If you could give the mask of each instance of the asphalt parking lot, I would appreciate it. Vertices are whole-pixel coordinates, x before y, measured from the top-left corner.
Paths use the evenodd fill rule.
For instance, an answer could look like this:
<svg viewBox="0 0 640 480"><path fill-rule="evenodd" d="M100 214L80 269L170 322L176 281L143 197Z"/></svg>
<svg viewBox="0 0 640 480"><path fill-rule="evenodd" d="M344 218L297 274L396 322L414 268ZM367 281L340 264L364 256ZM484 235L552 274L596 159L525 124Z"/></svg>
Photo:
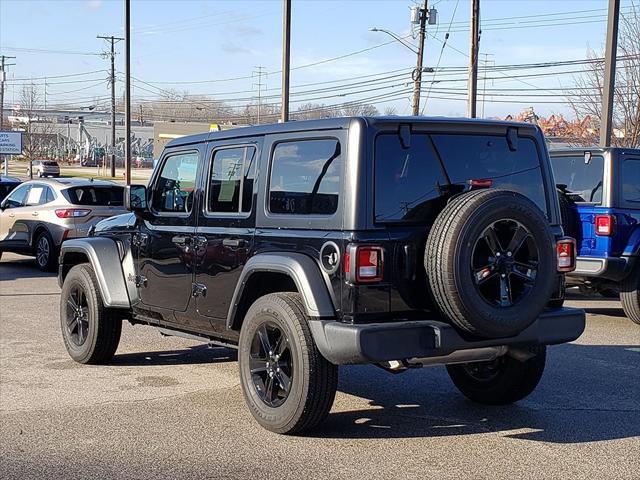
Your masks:
<svg viewBox="0 0 640 480"><path fill-rule="evenodd" d="M341 368L339 391L331 415L323 428L306 437L283 437L262 430L245 409L233 350L210 348L187 340L163 337L151 328L125 325L119 350L111 366L76 365L66 354L59 331L59 290L54 275L38 272L32 259L5 253L0 265L0 479L52 478L324 478L379 479L408 478L521 478L596 478L637 479L640 471L640 327L625 318L618 301L575 298L568 304L588 310L587 332L575 343L550 348L545 375L533 395L513 406L489 408L472 404L458 393L441 366L393 376L375 367L357 366Z"/></svg>

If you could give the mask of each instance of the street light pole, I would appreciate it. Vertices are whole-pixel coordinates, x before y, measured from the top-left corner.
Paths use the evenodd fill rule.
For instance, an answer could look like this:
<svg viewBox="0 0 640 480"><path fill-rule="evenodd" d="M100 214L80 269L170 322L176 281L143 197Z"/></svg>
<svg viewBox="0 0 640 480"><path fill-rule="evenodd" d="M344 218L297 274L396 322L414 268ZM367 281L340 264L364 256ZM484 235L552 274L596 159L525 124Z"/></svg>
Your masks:
<svg viewBox="0 0 640 480"><path fill-rule="evenodd" d="M420 23L418 47L416 68L413 73L414 85L414 89L412 107L412 115L418 116L420 111L420 105L421 83L423 67L423 60L427 13L427 4L428 0L424 0L424 5L420 12Z"/></svg>
<svg viewBox="0 0 640 480"><path fill-rule="evenodd" d="M125 153L124 161L125 163L125 181L126 185L131 185L131 100L130 96L131 90L130 59L130 0L125 0L125 32L124 36L125 40Z"/></svg>

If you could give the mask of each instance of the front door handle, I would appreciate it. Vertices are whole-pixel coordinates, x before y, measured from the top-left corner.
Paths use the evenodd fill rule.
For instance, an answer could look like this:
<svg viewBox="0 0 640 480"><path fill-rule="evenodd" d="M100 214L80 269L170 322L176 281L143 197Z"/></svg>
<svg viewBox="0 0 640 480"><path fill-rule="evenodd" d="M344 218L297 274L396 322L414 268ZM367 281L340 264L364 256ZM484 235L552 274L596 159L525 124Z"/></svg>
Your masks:
<svg viewBox="0 0 640 480"><path fill-rule="evenodd" d="M172 237L172 242L177 245L182 246L186 246L190 244L191 244L191 237L183 236L176 236Z"/></svg>
<svg viewBox="0 0 640 480"><path fill-rule="evenodd" d="M244 247L246 243L244 239L223 239L223 246L230 247L237 247L235 248Z"/></svg>
<svg viewBox="0 0 640 480"><path fill-rule="evenodd" d="M34 212L36 211L32 212L32 216L38 216L39 215L38 212Z"/></svg>

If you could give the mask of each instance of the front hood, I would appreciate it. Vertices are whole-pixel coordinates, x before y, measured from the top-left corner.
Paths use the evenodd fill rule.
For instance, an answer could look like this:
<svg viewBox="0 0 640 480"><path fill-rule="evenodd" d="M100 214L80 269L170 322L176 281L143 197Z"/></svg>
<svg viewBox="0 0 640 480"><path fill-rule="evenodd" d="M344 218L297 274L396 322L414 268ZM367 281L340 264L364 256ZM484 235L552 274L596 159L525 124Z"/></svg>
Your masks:
<svg viewBox="0 0 640 480"><path fill-rule="evenodd" d="M94 235L98 235L108 233L119 231L130 231L136 229L137 219L134 213L128 212L129 213L122 214L107 218L97 223L94 230Z"/></svg>

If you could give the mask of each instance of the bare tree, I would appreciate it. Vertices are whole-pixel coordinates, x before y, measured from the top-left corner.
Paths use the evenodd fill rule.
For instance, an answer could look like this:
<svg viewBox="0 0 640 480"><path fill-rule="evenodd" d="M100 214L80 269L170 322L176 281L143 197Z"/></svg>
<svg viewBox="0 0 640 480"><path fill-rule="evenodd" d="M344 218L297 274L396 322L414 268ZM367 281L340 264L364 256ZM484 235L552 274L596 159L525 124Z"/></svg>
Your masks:
<svg viewBox="0 0 640 480"><path fill-rule="evenodd" d="M379 111L375 106L370 104L365 104L354 103L350 104L346 104L342 109L342 116L379 116Z"/></svg>
<svg viewBox="0 0 640 480"><path fill-rule="evenodd" d="M633 4L633 8L627 13L621 14L618 48L618 61L616 69L613 116L614 135L611 142L616 146L631 147L640 146L640 9ZM599 134L604 77L604 61L599 58L595 51L590 50L587 57L593 61L585 67L585 72L574 78L574 86L567 100L578 118L592 117L594 126L594 138Z"/></svg>
<svg viewBox="0 0 640 480"><path fill-rule="evenodd" d="M384 115L390 116L395 115L397 115L397 108L394 106L386 106L384 110Z"/></svg>
<svg viewBox="0 0 640 480"><path fill-rule="evenodd" d="M29 162L29 170L30 178L33 178L32 166L33 160L39 156L47 153L52 146L51 144L56 138L50 123L39 122L37 111L39 99L39 92L35 85L31 84L29 85L24 85L20 97L20 111L21 125L23 129L23 153L25 157Z"/></svg>

